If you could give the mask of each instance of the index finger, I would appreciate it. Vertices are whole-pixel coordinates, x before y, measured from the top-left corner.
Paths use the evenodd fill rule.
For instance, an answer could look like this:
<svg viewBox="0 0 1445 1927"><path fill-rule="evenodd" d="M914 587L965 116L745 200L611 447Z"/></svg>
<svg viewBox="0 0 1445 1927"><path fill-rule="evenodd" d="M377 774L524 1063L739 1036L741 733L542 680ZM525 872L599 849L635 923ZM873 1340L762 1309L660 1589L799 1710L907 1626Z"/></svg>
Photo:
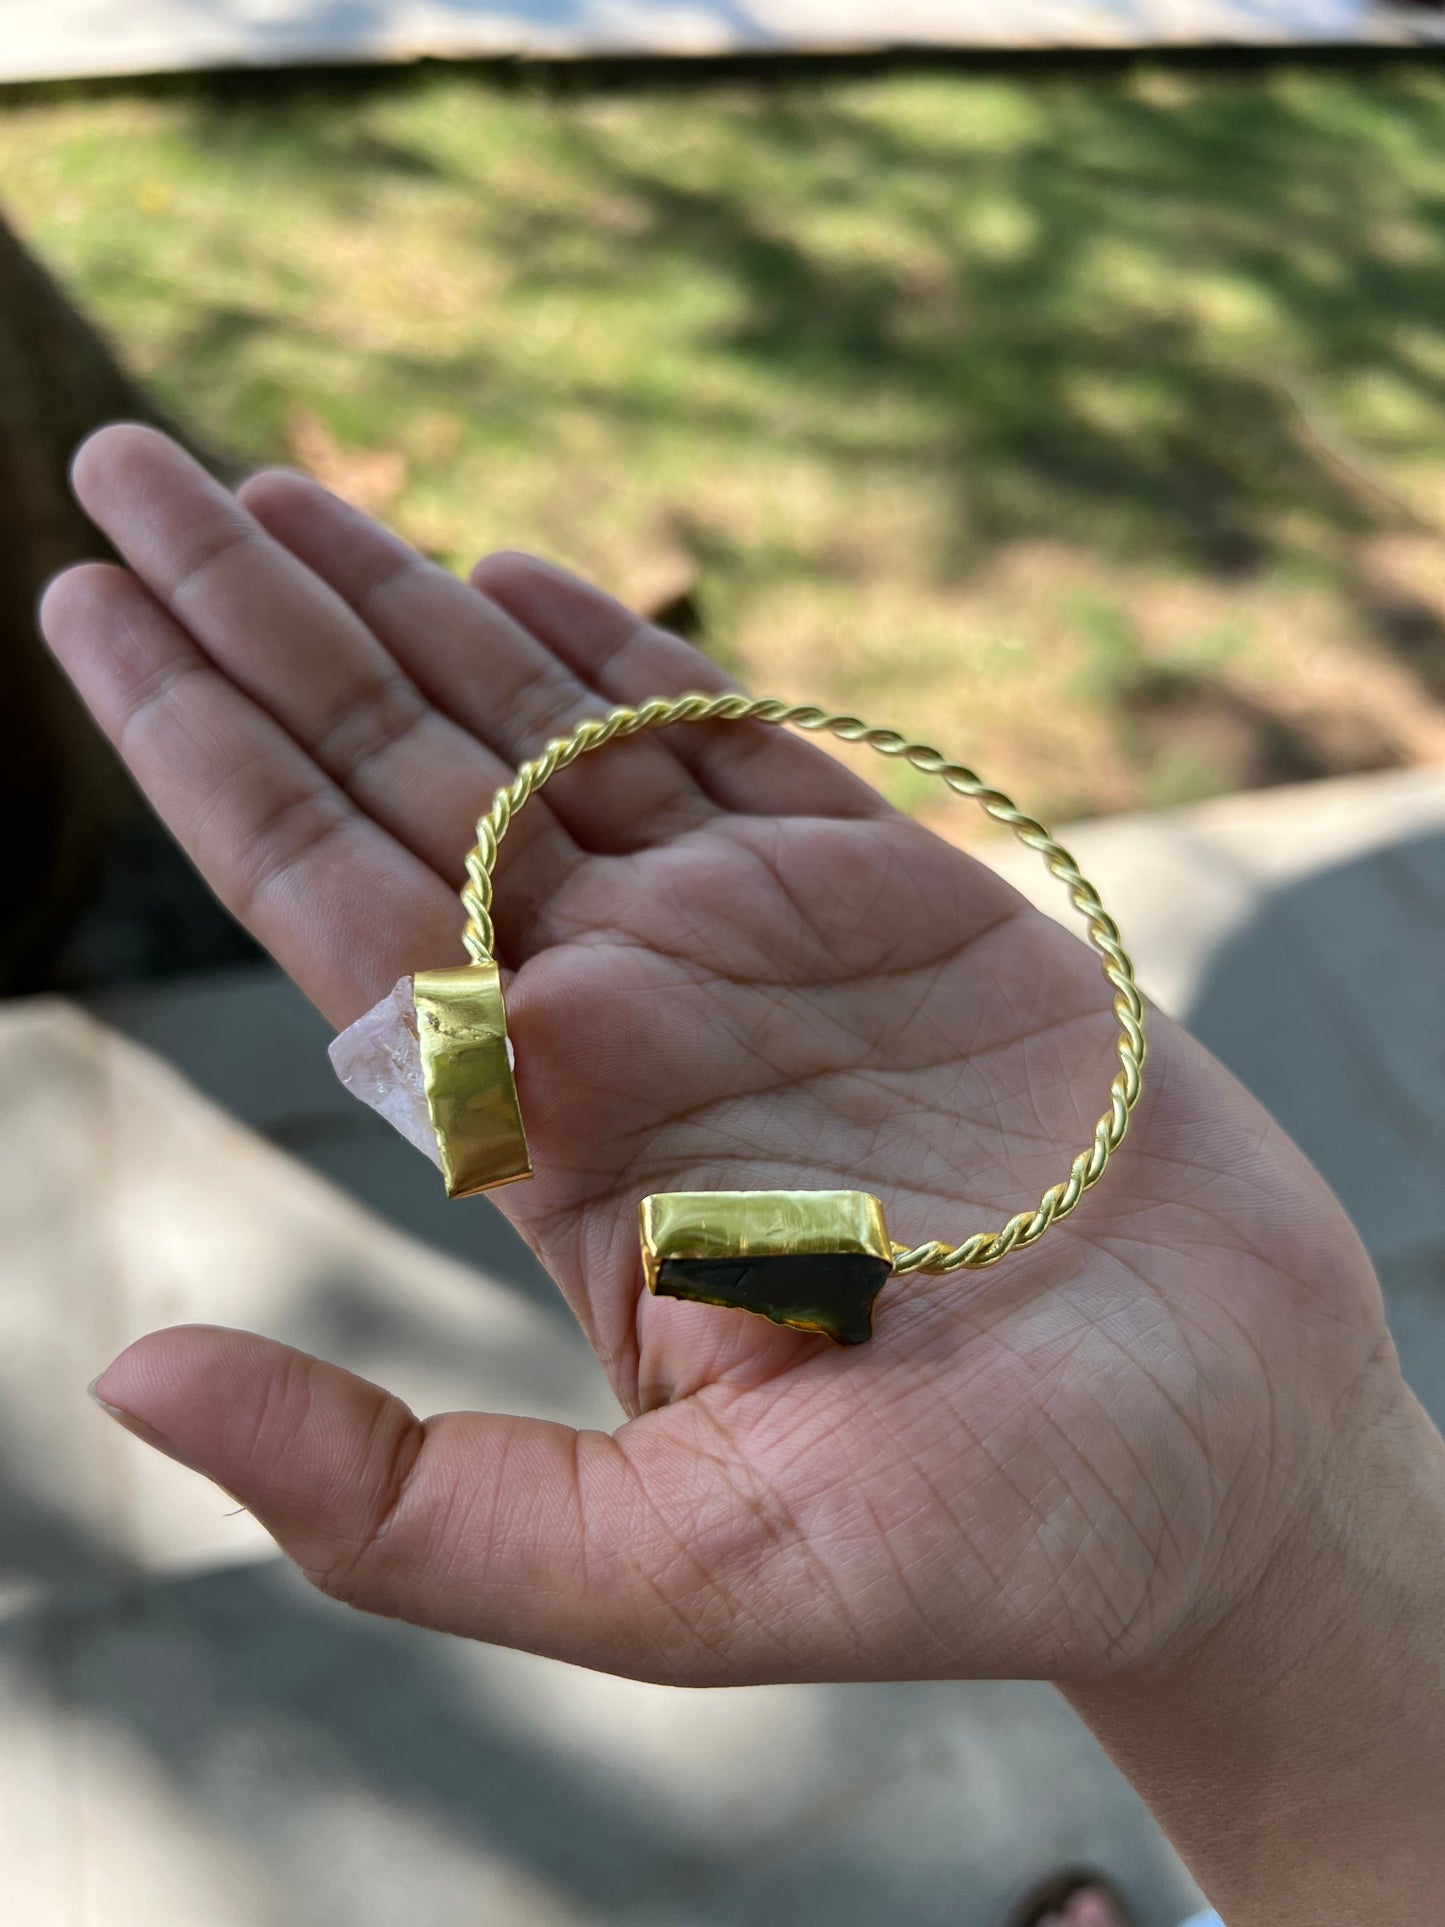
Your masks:
<svg viewBox="0 0 1445 1927"><path fill-rule="evenodd" d="M216 893L339 1029L368 1008L409 968L460 961L457 900L436 874L358 810L278 725L212 665L135 577L112 565L85 563L53 581L40 609L44 635L76 688L156 809Z"/></svg>

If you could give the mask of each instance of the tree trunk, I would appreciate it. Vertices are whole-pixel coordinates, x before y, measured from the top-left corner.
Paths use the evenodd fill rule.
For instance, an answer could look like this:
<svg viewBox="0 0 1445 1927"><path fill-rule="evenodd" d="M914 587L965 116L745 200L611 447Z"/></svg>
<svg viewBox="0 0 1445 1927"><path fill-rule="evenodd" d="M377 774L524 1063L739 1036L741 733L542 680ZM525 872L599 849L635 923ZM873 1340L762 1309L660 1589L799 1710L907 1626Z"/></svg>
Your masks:
<svg viewBox="0 0 1445 1927"><path fill-rule="evenodd" d="M117 843L140 839L158 850L134 791L44 650L35 623L36 600L48 578L68 563L109 553L70 496L67 477L70 454L89 430L116 417L146 420L174 430L100 336L0 218L0 818L8 827L9 856L0 901L0 993L43 988L65 977L57 952L92 894L105 894L104 855Z"/></svg>

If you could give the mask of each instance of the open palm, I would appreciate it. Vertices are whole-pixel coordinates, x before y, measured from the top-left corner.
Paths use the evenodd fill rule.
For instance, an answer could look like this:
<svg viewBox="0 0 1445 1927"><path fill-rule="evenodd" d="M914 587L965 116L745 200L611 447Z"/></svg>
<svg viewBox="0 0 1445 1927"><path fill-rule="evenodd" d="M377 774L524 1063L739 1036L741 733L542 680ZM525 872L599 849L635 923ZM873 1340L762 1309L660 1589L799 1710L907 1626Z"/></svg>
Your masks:
<svg viewBox="0 0 1445 1927"><path fill-rule="evenodd" d="M980 866L909 822L813 746L762 726L699 726L614 745L565 772L519 816L502 850L496 913L536 1179L497 1197L569 1298L630 1416L613 1437L498 1415L451 1414L422 1423L377 1388L260 1338L193 1327L144 1339L104 1374L99 1394L136 1428L238 1494L319 1584L358 1605L615 1670L687 1681L1025 1673L1069 1680L1159 1659L1209 1628L1259 1568L1324 1456L1334 1410L1384 1342L1378 1295L1359 1244L1323 1184L1273 1124L1191 1038L1155 1016L1146 1089L1126 1147L1071 1220L990 1270L889 1283L870 1346L851 1352L723 1310L649 1297L642 1288L635 1206L654 1190L846 1188L874 1191L902 1243L991 1229L1063 1174L1104 1103L1114 1028L1096 958ZM76 465L80 498L131 566L74 569L49 591L45 630L94 713L214 888L339 1027L410 970L459 960L461 860L490 792L555 733L613 703L724 685L707 661L576 581L523 557L495 557L463 585L309 482L268 474L231 497L161 436L126 426L92 440Z"/></svg>

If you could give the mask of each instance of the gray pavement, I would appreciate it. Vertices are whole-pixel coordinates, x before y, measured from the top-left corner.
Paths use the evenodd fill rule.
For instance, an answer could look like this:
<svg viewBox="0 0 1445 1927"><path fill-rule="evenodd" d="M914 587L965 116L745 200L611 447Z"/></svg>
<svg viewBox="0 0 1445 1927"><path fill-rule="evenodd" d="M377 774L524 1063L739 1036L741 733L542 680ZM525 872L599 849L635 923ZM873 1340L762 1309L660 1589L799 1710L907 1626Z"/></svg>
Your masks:
<svg viewBox="0 0 1445 1927"><path fill-rule="evenodd" d="M297 5L268 0L97 0L0 0L0 81L315 62L388 62L422 58L669 56L856 51L902 46L994 49L1154 45L1409 42L1432 35L1427 11L1354 0L1010 0L813 0L301 0Z"/></svg>
<svg viewBox="0 0 1445 1927"><path fill-rule="evenodd" d="M1072 842L1125 932L1146 988L1190 1027L1283 1123L1344 1201L1379 1269L1406 1370L1437 1424L1445 1426L1445 914L1445 774L1424 769L1241 796L1153 818L1121 818L1089 825ZM1057 912L1056 889L1031 854L1018 847L998 852L997 865L1042 906Z"/></svg>
<svg viewBox="0 0 1445 1927"><path fill-rule="evenodd" d="M141 1449L91 1410L80 1388L118 1346L145 1329L192 1316L262 1328L386 1381L424 1410L486 1403L589 1423L615 1423L610 1395L535 1264L494 1213L441 1207L430 1168L330 1080L324 1025L274 971L259 967L71 1004L45 998L0 1010L0 1198L8 1257L0 1298L0 1920L36 1927L471 1927L632 1926L989 1927L1013 1889L1047 1861L1095 1859L1127 1881L1144 1927L1173 1927L1194 1893L1145 1812L1087 1735L1046 1689L1014 1683L686 1692L637 1685L363 1619L314 1596L214 1489ZM1115 909L1146 983L1266 1098L1341 1192L1380 1261L1407 1370L1438 1417L1445 1417L1445 1062L1438 965L1445 892L1445 774L1420 771L1228 800L1189 811L1082 826L1068 839ZM989 858L1055 911L1057 890L1028 851L1000 844Z"/></svg>

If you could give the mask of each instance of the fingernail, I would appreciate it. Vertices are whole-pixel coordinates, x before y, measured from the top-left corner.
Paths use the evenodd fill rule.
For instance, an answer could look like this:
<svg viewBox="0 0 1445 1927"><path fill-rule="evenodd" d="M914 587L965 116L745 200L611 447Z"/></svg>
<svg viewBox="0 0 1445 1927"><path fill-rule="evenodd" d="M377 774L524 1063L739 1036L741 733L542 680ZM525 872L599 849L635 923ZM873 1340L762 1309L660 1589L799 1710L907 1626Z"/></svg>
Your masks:
<svg viewBox="0 0 1445 1927"><path fill-rule="evenodd" d="M144 1421L133 1414L109 1402L100 1395L97 1389L104 1372L86 1386L87 1394L94 1403L126 1431L153 1449L192 1470L196 1469L186 1457L165 1437Z"/></svg>

